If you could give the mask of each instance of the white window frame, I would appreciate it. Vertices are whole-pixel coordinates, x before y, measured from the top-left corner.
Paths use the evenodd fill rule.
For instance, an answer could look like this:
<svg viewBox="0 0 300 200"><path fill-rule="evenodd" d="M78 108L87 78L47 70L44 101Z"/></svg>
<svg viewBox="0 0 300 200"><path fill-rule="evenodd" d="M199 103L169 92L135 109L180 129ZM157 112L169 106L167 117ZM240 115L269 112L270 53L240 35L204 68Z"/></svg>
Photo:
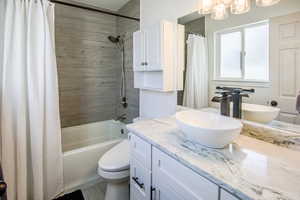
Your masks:
<svg viewBox="0 0 300 200"><path fill-rule="evenodd" d="M245 79L245 56L241 56L241 67L242 77L240 78L229 78L221 77L221 66L220 62L221 58L221 41L220 39L221 35L230 33L235 32L241 32L242 37L242 41L241 48L242 49L241 54L245 54L245 30L246 28L258 26L265 25L269 26L269 21L267 20L251 24L244 25L237 27L223 30L215 32L214 35L215 50L214 57L215 65L214 70L215 68L214 79L216 81L223 81L227 82L228 81L235 82L266 83L270 83L269 60L268 58L267 64L267 72L268 76L267 80L255 79ZM269 33L268 35L268 40L267 38L268 46L269 46ZM268 56L267 56L269 59L269 47L268 49Z"/></svg>

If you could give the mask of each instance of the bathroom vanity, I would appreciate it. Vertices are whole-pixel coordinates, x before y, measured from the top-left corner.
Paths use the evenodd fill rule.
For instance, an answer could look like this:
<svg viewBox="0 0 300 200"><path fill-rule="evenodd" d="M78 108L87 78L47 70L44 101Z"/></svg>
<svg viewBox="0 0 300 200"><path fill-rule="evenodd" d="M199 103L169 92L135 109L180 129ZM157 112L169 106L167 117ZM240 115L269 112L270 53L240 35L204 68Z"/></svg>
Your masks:
<svg viewBox="0 0 300 200"><path fill-rule="evenodd" d="M272 144L246 136L240 135L234 142L224 149L211 149L186 140L183 134L176 124L174 116L162 119L143 120L127 126L130 132L129 136L131 153L130 161L131 169L131 200L213 200L300 200L300 160L298 151Z"/></svg>

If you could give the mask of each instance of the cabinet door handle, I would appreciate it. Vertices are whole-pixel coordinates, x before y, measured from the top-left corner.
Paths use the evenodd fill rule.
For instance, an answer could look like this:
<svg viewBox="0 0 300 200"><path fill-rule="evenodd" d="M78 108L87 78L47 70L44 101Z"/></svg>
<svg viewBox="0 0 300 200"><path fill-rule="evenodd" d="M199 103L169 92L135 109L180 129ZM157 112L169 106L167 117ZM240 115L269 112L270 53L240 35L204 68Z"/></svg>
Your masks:
<svg viewBox="0 0 300 200"><path fill-rule="evenodd" d="M147 62L144 63L147 67L148 63Z"/></svg>
<svg viewBox="0 0 300 200"><path fill-rule="evenodd" d="M132 177L133 181L142 189L144 189L144 183L140 183L138 177Z"/></svg>
<svg viewBox="0 0 300 200"><path fill-rule="evenodd" d="M154 200L156 199L156 188L151 187L151 198L149 199ZM154 194L153 195L153 193L154 193Z"/></svg>

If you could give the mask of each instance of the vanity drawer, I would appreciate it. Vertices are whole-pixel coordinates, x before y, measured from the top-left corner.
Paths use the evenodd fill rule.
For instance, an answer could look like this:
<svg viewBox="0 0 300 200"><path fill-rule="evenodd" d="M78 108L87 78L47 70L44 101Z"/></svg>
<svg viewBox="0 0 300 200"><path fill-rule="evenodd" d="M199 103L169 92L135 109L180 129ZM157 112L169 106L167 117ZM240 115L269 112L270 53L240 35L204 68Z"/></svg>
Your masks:
<svg viewBox="0 0 300 200"><path fill-rule="evenodd" d="M130 162L130 187L131 193L130 191L131 196L130 200L150 200L151 194L150 195L151 189L151 172L147 169L142 166L137 160L133 159L131 159Z"/></svg>
<svg viewBox="0 0 300 200"><path fill-rule="evenodd" d="M221 196L220 200L241 200L239 199L228 192L222 189L220 190L221 194L220 192L220 198Z"/></svg>
<svg viewBox="0 0 300 200"><path fill-rule="evenodd" d="M174 159L158 149L153 148L153 154L152 181L153 186L156 190L156 194L158 199L187 200L219 200L219 187L215 184L206 179L190 169L185 166L178 161Z"/></svg>
<svg viewBox="0 0 300 200"><path fill-rule="evenodd" d="M130 141L130 153L131 159L135 159L136 160L145 168L151 170L151 145L139 137L131 133L130 133L129 137Z"/></svg>

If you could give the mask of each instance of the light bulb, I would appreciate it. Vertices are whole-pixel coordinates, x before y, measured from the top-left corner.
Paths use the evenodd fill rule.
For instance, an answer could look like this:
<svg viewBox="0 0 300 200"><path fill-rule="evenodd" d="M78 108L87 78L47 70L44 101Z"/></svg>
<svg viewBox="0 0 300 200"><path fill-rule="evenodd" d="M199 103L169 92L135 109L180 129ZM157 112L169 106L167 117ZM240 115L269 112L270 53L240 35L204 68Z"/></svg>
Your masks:
<svg viewBox="0 0 300 200"><path fill-rule="evenodd" d="M271 6L280 2L280 0L256 0L256 5L259 6L263 7L270 6Z"/></svg>
<svg viewBox="0 0 300 200"><path fill-rule="evenodd" d="M227 7L229 7L231 4L233 0L221 0L222 3Z"/></svg>
<svg viewBox="0 0 300 200"><path fill-rule="evenodd" d="M245 13L249 11L251 7L251 4L250 0L233 0L231 7L231 10L232 14L241 14Z"/></svg>
<svg viewBox="0 0 300 200"><path fill-rule="evenodd" d="M218 4L213 8L211 18L215 20L223 20L227 18L228 16L228 12L225 4L224 3L220 3Z"/></svg>
<svg viewBox="0 0 300 200"><path fill-rule="evenodd" d="M199 14L202 14L203 15L211 13L211 12L213 8L216 4L216 0L200 0L199 5Z"/></svg>

